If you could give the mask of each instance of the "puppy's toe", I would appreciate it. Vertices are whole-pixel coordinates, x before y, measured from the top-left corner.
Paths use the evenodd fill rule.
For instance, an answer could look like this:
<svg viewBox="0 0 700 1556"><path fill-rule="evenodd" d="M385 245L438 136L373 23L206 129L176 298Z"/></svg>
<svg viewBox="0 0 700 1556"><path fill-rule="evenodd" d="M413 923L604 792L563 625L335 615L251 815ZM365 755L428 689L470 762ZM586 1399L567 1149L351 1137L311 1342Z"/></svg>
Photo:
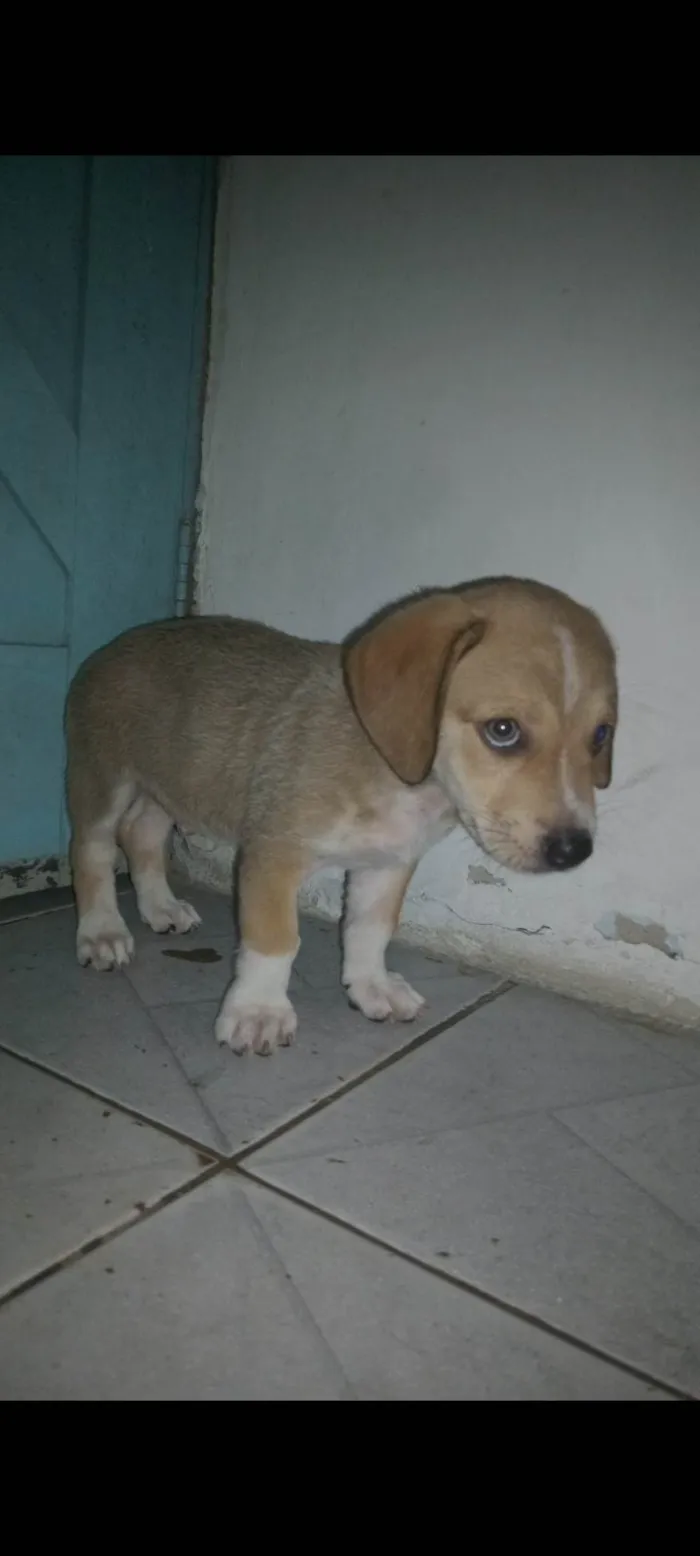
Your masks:
<svg viewBox="0 0 700 1556"><path fill-rule="evenodd" d="M403 1021L412 1021L426 1002L399 974L386 973L381 976L353 981L347 988L349 1002L370 1020L381 1021L388 1019Z"/></svg>
<svg viewBox="0 0 700 1556"><path fill-rule="evenodd" d="M252 1051L260 1056L270 1056L277 1048L289 1046L293 1040L297 1025L296 1015L290 1002L286 1001L278 1005L237 1005L233 1003L223 1006L215 1024L215 1036L217 1041L230 1047L237 1055Z"/></svg>
<svg viewBox="0 0 700 1556"><path fill-rule="evenodd" d="M77 960L81 966L91 965L97 970L106 970L127 965L132 959L134 951L134 940L120 915L100 915L89 912L79 923L76 944Z"/></svg>
<svg viewBox="0 0 700 1556"><path fill-rule="evenodd" d="M139 909L142 919L157 933L162 934L170 932L177 934L185 934L201 923L201 917L189 903L169 895L167 898L150 899L144 896L139 903Z"/></svg>

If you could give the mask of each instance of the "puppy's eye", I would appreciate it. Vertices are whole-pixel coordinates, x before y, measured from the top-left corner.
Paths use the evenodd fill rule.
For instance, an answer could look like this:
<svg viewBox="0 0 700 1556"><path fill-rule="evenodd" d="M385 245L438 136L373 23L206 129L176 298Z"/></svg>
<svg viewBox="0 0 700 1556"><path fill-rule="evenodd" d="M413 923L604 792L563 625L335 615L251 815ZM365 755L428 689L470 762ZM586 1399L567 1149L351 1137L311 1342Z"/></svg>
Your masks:
<svg viewBox="0 0 700 1556"><path fill-rule="evenodd" d="M593 754L598 754L612 735L612 726L606 723L602 723L595 729L592 740L592 746Z"/></svg>
<svg viewBox="0 0 700 1556"><path fill-rule="evenodd" d="M523 735L519 724L511 718L495 718L482 725L480 731L485 742L495 750L513 750L522 743Z"/></svg>

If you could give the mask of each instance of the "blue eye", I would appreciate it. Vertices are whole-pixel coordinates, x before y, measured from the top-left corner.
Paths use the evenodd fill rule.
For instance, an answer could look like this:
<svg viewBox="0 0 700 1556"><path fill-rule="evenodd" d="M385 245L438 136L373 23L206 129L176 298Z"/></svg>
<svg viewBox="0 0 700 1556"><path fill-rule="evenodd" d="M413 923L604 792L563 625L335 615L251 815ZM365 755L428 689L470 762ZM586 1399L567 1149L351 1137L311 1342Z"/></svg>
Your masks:
<svg viewBox="0 0 700 1556"><path fill-rule="evenodd" d="M602 723L596 727L594 732L592 744L594 754L597 754L604 746L612 734L612 726L606 723Z"/></svg>

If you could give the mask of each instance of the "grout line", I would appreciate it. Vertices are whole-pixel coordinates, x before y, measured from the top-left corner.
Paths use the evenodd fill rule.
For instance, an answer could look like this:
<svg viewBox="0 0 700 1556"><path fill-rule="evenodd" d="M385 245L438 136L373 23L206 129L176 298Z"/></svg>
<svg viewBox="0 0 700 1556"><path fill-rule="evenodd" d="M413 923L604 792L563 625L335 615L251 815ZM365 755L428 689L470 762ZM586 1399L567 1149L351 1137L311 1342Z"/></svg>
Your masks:
<svg viewBox="0 0 700 1556"><path fill-rule="evenodd" d="M326 1109L384 1071L424 1046L460 1021L464 1020L514 987L512 982L506 981L476 998L467 1006L462 1007L409 1041L399 1049L383 1056L358 1075L339 1085L336 1089L303 1108L291 1118L274 1127L256 1140L231 1153L227 1160L230 1165L236 1165Z"/></svg>
<svg viewBox="0 0 700 1556"><path fill-rule="evenodd" d="M301 1209L406 1263L556 1339L606 1364L674 1396L678 1400L697 1403L696 1396L679 1385L671 1382L603 1348L572 1333L494 1293L466 1277L430 1262L425 1258L393 1244L378 1234L347 1220L339 1214L305 1199L290 1189L269 1181L237 1162L231 1164L232 1174L289 1202Z"/></svg>
<svg viewBox="0 0 700 1556"><path fill-rule="evenodd" d="M156 1203L147 1207L135 1215L102 1233L95 1235L68 1253L59 1257L39 1271L21 1280L0 1294L0 1309L16 1298L22 1295L56 1274L79 1262L96 1249L108 1245L125 1233L151 1219L161 1211L192 1192L223 1172L226 1164L216 1160L207 1169L160 1197Z"/></svg>
<svg viewBox="0 0 700 1556"><path fill-rule="evenodd" d="M174 1068L177 1072L188 1095L194 1096L210 1130L223 1145L212 1148L219 1159L228 1159L230 1152L229 1142L224 1131L219 1124L198 1086L191 1080L179 1055L154 1017L153 1008L146 1006L134 986L130 984L132 994L141 1007L155 1036L164 1046Z"/></svg>
<svg viewBox="0 0 700 1556"><path fill-rule="evenodd" d="M162 1195L156 1203L105 1232L98 1234L0 1294L0 1307L83 1259L98 1248L107 1245L217 1177L227 1175L248 1182L404 1262L585 1354L663 1391L684 1402L697 1402L696 1396L679 1385L655 1374L522 1308L471 1280L391 1243L381 1236L366 1229L278 1184L268 1181L243 1164L243 1158L258 1148L252 1145L250 1149L226 1158L210 1149L211 1164L178 1187ZM203 1154L199 1143L128 1108L78 1082L0 1045L0 1049L10 1053L30 1068L36 1068L98 1100L110 1102L115 1109L135 1118ZM451 1026L458 1017L446 1020L429 1034L424 1034L411 1045L411 1051L430 1036ZM332 1096L301 1116L321 1111L336 1098ZM478 1008L506 990L500 988L481 998ZM265 1137L266 1141L286 1132L287 1128L282 1126ZM355 1090L363 1081L359 1077L342 1090ZM388 1061L381 1064L381 1069L388 1068Z"/></svg>
<svg viewBox="0 0 700 1556"><path fill-rule="evenodd" d="M270 1182L235 1161L218 1159L202 1172L160 1197L156 1203L105 1232L97 1235L0 1294L0 1308L62 1271L69 1268L97 1249L108 1245L135 1227L142 1224L217 1177L228 1176L234 1181L238 1179L284 1200L395 1258L451 1286L593 1358L665 1392L682 1402L697 1402L696 1396L671 1381L659 1376L516 1305L463 1276L431 1263L424 1258L401 1248L334 1212L308 1201L289 1189Z"/></svg>
<svg viewBox="0 0 700 1556"><path fill-rule="evenodd" d="M158 1201L128 1220L92 1238L0 1294L0 1309L53 1276L73 1266L98 1248L107 1246L132 1229L146 1222L217 1177L229 1176L233 1181L238 1179L290 1203L325 1222L456 1289L585 1354L670 1395L677 1401L697 1403L696 1396L681 1387L518 1306L456 1273L435 1265L329 1210L307 1201L289 1189L269 1182L234 1161L216 1160L209 1168L160 1197ZM268 1241L268 1235L251 1205L252 1211Z"/></svg>
<svg viewBox="0 0 700 1556"><path fill-rule="evenodd" d="M383 1057L369 1068L237 1151L224 1150L187 1134L98 1088L66 1073L47 1062L29 1054L0 1039L0 1050L32 1069L48 1075L94 1099L108 1105L222 1165L234 1165L324 1109L405 1056L508 990L513 985L505 983L479 997L470 1006L462 1008L411 1041L401 1049ZM184 1082L204 1106L198 1094L155 1022L154 1029L180 1069ZM222 1133L215 1118L205 1109L209 1125ZM144 1006L134 990L137 1001L148 1014L149 1008Z"/></svg>
<svg viewBox="0 0 700 1556"><path fill-rule="evenodd" d="M51 906L31 909L23 913L17 912L11 916L0 913L0 929L19 922L28 922L40 917L70 910L74 906L72 902L60 903Z"/></svg>
<svg viewBox="0 0 700 1556"><path fill-rule="evenodd" d="M76 1089L94 1100L99 1101L149 1127L221 1165L227 1165L230 1160L230 1154L189 1135L125 1102L116 1099L112 1094L102 1091L55 1068L47 1062L36 1058L16 1049L4 1041L0 1041L0 1053L5 1053L31 1068L49 1076L70 1087ZM190 1088L197 1097L197 1091L188 1083Z"/></svg>
<svg viewBox="0 0 700 1556"><path fill-rule="evenodd" d="M18 893L0 899L0 930L8 925L32 920L52 914L69 910L75 911L75 900L70 886L53 888L40 888L36 892ZM118 897L130 894L132 890L127 879L125 884L119 884L126 878L119 873L115 878L115 889ZM47 898L46 903L35 903L21 911L19 905L26 896L41 896ZM54 890L58 892L71 891L70 900L56 903L51 902ZM16 902L18 911L11 914L5 914L4 910L5 906Z"/></svg>

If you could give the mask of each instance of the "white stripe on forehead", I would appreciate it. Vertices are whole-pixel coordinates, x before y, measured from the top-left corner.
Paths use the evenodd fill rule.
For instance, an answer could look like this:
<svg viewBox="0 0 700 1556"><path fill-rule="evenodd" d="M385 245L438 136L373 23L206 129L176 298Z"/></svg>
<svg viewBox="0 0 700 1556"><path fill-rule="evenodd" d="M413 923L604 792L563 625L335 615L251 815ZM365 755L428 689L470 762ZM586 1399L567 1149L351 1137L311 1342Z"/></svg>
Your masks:
<svg viewBox="0 0 700 1556"><path fill-rule="evenodd" d="M563 668L564 713L570 713L576 705L581 689L581 681L573 636L567 627L556 626L554 630L561 647Z"/></svg>

